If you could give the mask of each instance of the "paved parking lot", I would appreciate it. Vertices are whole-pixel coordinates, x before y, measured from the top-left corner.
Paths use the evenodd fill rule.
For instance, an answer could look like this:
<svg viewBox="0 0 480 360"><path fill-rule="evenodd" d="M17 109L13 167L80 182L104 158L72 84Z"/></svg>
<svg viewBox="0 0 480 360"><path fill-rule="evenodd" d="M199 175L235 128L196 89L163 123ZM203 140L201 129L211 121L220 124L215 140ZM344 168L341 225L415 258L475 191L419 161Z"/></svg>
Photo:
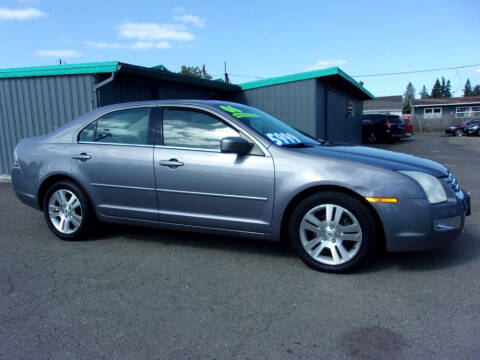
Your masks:
<svg viewBox="0 0 480 360"><path fill-rule="evenodd" d="M464 235L448 249L414 254L382 254L371 264L357 273L345 275L324 274L307 268L288 248L276 243L116 226L103 227L96 238L85 242L62 242L49 232L40 213L21 204L14 195L9 183L0 183L0 359L7 359L284 359L480 359L480 224L480 170L480 138L454 138L437 135L417 136L397 144L376 146L422 156L447 164L456 175L461 185L472 193L473 215L468 219Z"/></svg>

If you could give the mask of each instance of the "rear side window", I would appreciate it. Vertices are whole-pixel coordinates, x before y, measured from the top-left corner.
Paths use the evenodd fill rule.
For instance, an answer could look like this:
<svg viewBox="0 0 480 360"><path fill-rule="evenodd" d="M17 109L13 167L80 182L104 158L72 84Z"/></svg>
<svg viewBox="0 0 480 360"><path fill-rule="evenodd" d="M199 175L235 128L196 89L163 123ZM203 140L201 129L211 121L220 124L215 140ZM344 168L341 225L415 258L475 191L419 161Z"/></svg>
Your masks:
<svg viewBox="0 0 480 360"><path fill-rule="evenodd" d="M209 150L220 150L220 144L222 137L239 136L238 132L218 119L205 113L197 111L178 109L166 109L163 116L163 135L164 145L171 146L202 149Z"/></svg>
<svg viewBox="0 0 480 360"><path fill-rule="evenodd" d="M79 141L98 142L104 143L144 145L149 143L149 125L151 108L137 108L117 111L104 115L81 131L79 135Z"/></svg>

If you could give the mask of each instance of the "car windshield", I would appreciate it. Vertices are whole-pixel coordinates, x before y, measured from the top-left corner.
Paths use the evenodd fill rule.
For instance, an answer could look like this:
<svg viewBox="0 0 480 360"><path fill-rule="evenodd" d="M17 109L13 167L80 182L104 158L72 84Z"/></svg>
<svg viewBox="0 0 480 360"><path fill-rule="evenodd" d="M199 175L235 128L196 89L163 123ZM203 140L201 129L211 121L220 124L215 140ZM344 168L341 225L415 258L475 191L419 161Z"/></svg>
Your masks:
<svg viewBox="0 0 480 360"><path fill-rule="evenodd" d="M252 129L265 138L271 141L278 146L289 147L314 146L321 145L320 142L288 125L280 120L266 113L254 108L238 104L224 103L218 103L218 107L223 111L234 117Z"/></svg>

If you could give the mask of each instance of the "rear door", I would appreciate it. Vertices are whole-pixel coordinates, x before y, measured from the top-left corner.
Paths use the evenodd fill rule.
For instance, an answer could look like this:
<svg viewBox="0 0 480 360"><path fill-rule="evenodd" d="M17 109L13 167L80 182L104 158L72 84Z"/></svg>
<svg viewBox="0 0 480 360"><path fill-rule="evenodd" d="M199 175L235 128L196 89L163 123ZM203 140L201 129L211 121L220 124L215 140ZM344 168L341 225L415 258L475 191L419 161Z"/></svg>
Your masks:
<svg viewBox="0 0 480 360"><path fill-rule="evenodd" d="M274 167L270 154L264 152L256 145L250 154L242 156L230 153L221 153L220 148L220 139L230 136L247 136L234 128L223 120L208 112L186 107L182 108L163 108L163 134L160 145L156 146L154 152L154 162L159 212L159 221L168 223L260 233L268 232L271 226L274 192Z"/></svg>
<svg viewBox="0 0 480 360"><path fill-rule="evenodd" d="M97 209L102 215L141 220L157 221L157 209L153 163L153 141L152 130L153 112L151 107L136 107L112 112L102 116L82 130L79 134L77 143L72 145L70 152L72 172L89 193Z"/></svg>

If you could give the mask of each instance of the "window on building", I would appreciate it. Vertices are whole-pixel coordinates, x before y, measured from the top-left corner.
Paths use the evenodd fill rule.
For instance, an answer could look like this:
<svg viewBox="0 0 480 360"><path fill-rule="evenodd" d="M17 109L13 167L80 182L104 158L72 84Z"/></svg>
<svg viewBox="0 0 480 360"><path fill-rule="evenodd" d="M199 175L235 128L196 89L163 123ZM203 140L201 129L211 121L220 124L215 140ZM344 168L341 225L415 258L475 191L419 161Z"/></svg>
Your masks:
<svg viewBox="0 0 480 360"><path fill-rule="evenodd" d="M465 118L477 116L480 116L480 106L462 106L456 108L456 117L459 118Z"/></svg>
<svg viewBox="0 0 480 360"><path fill-rule="evenodd" d="M427 119L437 119L442 117L442 108L425 108L424 111L424 118Z"/></svg>
<svg viewBox="0 0 480 360"><path fill-rule="evenodd" d="M234 137L239 136L238 132L221 121L202 112L186 110L168 109L164 112L163 123L163 129L164 145L171 146L219 151L221 139L225 137Z"/></svg>

